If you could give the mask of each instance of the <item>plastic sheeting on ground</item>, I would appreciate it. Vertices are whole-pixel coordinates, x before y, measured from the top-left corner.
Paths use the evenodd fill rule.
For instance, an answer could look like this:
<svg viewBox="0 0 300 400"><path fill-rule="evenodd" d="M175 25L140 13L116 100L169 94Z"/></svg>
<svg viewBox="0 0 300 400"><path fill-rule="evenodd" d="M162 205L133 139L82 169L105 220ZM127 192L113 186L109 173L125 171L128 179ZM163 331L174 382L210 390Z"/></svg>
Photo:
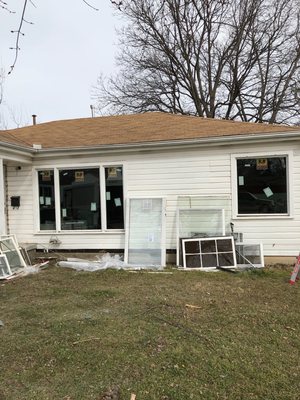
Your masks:
<svg viewBox="0 0 300 400"><path fill-rule="evenodd" d="M136 270L163 270L163 266L147 265L133 265L127 264L121 259L120 255L112 255L107 253L100 257L98 256L95 261L91 261L77 258L69 258L65 261L58 262L58 266L66 268L71 268L80 271L86 271L91 272L108 269L113 269Z"/></svg>

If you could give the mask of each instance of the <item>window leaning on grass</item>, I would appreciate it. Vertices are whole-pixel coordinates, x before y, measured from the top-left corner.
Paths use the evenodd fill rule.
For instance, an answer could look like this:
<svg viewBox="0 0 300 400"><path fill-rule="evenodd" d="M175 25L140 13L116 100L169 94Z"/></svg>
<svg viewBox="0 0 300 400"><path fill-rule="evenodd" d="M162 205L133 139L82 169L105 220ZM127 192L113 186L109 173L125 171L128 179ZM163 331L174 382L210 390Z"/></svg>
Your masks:
<svg viewBox="0 0 300 400"><path fill-rule="evenodd" d="M122 166L92 167L91 168L57 169L58 174L54 174L56 169L38 171L39 201L40 230L90 230L113 229L124 229L123 186L123 170ZM56 219L58 214L54 211L59 206L60 224ZM100 175L106 177L100 183ZM101 202L105 195L106 201L101 203ZM57 193L55 197L55 188L57 188ZM100 174L102 169L103 175Z"/></svg>
<svg viewBox="0 0 300 400"><path fill-rule="evenodd" d="M262 157L237 159L237 186L238 208L238 215L269 214L288 214L288 208L287 170L287 156L280 157Z"/></svg>

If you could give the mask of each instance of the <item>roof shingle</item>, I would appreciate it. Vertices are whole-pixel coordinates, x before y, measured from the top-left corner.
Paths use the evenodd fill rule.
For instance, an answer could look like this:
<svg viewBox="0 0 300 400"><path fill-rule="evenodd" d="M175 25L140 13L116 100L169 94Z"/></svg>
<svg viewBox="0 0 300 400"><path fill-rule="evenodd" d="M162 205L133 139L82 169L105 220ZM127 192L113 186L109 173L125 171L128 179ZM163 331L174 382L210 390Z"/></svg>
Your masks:
<svg viewBox="0 0 300 400"><path fill-rule="evenodd" d="M154 112L150 113L113 116L56 121L5 131L0 131L0 141L31 147L35 144L40 144L44 148L64 148L91 147L99 145L134 144L152 142L184 140L210 137L214 138L226 136L272 134L299 130L299 128L280 125L261 124L196 117Z"/></svg>

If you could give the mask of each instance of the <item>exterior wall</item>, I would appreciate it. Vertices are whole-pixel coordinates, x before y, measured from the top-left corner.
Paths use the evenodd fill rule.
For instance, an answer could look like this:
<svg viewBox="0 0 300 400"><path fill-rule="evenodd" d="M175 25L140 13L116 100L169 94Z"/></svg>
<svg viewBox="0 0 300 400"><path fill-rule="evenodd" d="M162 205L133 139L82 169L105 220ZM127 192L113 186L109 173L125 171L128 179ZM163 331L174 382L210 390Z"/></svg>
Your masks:
<svg viewBox="0 0 300 400"><path fill-rule="evenodd" d="M61 241L60 245L51 248L66 249L124 249L124 232L82 232L76 231L52 234L48 233L38 233L35 225L38 212L38 199L35 175L35 168L65 167L70 166L77 167L103 164L118 163L124 165L124 191L125 197L148 197L157 196L166 198L167 232L166 247L173 250L176 246L176 218L177 196L182 195L212 196L217 195L233 197L231 155L239 153L263 153L264 149L267 153L292 152L293 156L293 167L291 171L290 185L293 189L293 212L292 216L274 217L253 217L245 219L239 218L233 219L236 232L243 232L245 241L256 242L263 242L265 254L271 256L296 256L300 250L300 145L295 142L284 143L280 142L255 145L228 145L209 147L195 147L190 149L157 151L146 150L138 152L110 154L106 153L98 156L88 156L58 157L50 160L36 159L33 166L24 166L20 171L16 171L15 165L8 166L8 196L15 195L21 195L21 207L15 210L9 207L9 232L17 235L20 242L38 243L48 248L51 237L55 236Z"/></svg>
<svg viewBox="0 0 300 400"><path fill-rule="evenodd" d="M11 196L20 196L20 208L12 208L10 205L10 201L8 201L8 214L7 216L8 234L16 234L18 238L19 242L34 242L33 235L34 230L33 219L34 210L32 206L33 202L33 194L32 171L31 165L23 165L19 170L17 164L9 164L7 167L7 197L9 200Z"/></svg>
<svg viewBox="0 0 300 400"><path fill-rule="evenodd" d="M5 191L4 172L4 166L3 161L0 157L0 235L6 234L6 229L5 210Z"/></svg>

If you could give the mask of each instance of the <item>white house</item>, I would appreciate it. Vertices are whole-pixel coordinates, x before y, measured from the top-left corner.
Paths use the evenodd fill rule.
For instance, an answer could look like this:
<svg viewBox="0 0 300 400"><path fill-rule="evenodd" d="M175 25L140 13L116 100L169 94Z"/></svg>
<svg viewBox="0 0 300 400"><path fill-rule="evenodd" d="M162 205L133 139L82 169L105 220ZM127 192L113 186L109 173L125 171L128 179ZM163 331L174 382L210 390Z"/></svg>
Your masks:
<svg viewBox="0 0 300 400"><path fill-rule="evenodd" d="M49 247L50 242L61 250L124 250L126 225L124 205L129 198L164 199L166 222L163 234L166 249L169 254L176 248L176 209L188 199L203 199L201 207L210 206L222 199L228 199L227 220L233 222L236 231L243 233L244 240L263 243L265 255L271 257L297 256L300 250L300 128L276 125L256 124L159 113L146 113L137 115L101 117L50 122L7 131L0 131L0 234L15 234L21 243L35 243L38 248Z"/></svg>

